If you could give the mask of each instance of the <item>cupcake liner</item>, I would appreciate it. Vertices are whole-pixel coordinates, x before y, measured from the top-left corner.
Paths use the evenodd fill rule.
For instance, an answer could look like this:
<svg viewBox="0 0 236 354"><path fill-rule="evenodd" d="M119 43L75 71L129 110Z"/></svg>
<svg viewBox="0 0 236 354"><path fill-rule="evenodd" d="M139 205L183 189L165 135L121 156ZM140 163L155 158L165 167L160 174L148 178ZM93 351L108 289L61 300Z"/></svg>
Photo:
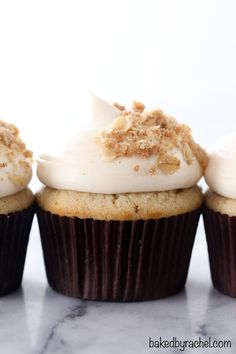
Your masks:
<svg viewBox="0 0 236 354"><path fill-rule="evenodd" d="M212 281L215 288L227 295L236 297L236 216L230 216L213 211L206 206L203 207L203 214L208 250Z"/></svg>
<svg viewBox="0 0 236 354"><path fill-rule="evenodd" d="M121 301L132 301L156 299L174 294L181 290L184 286L188 271L190 259L201 208L185 214L157 220L118 221L102 221L59 216L43 210L37 206L37 213L48 282L53 289L63 294L80 298L94 300Z"/></svg>
<svg viewBox="0 0 236 354"><path fill-rule="evenodd" d="M0 296L7 294L17 289L21 285L26 253L32 221L34 213L34 205L22 211L12 213L5 215L0 215Z"/></svg>

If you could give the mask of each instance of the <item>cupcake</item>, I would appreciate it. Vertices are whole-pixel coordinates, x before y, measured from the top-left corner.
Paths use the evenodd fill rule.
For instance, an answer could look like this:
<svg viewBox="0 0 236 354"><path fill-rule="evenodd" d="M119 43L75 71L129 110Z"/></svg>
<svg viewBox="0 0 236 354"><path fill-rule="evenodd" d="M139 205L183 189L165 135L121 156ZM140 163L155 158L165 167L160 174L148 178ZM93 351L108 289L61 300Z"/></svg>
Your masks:
<svg viewBox="0 0 236 354"><path fill-rule="evenodd" d="M47 276L50 286L60 293L84 299L115 301L133 301L157 299L177 293L184 287L203 199L201 190L196 184L201 177L207 162L207 154L193 140L190 129L158 110L147 111L142 103L134 102L131 111L118 104L111 105L95 96L91 96L88 107L88 125L73 137L61 153L43 155L39 158L37 171L38 177L45 186L36 196L37 210Z"/></svg>
<svg viewBox="0 0 236 354"><path fill-rule="evenodd" d="M210 154L208 166L205 171L205 179L209 187L205 194L204 213L203 213L208 250L212 281L215 288L225 294L236 297L236 169L235 165L236 159L236 132L222 138L218 141Z"/></svg>
<svg viewBox="0 0 236 354"><path fill-rule="evenodd" d="M33 204L34 198L32 193L27 187L32 175L31 162L32 158L32 154L26 147L19 136L19 131L14 125L0 121L0 265L0 296L7 294L17 289L21 284L29 235L34 211Z"/></svg>

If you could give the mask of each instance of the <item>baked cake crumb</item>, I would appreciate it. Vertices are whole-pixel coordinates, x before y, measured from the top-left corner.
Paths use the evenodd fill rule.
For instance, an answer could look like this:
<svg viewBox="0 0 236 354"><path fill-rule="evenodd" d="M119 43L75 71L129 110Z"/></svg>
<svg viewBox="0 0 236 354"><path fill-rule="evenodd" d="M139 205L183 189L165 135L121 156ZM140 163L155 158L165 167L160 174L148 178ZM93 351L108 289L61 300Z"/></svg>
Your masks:
<svg viewBox="0 0 236 354"><path fill-rule="evenodd" d="M178 123L176 119L166 114L160 109L148 111L145 110L144 104L135 101L131 110L126 110L124 106L114 104L120 109L121 113L113 122L111 126L104 130L99 132L95 138L96 142L101 145L106 159L110 161L123 156L130 157L135 155L145 159L151 156L156 156L156 164L150 167L149 172L152 176L159 170L168 175L176 172L180 167L180 160L176 157L172 151L177 150L181 152L186 163L191 165L196 158L204 170L208 162L208 158L207 154L194 140L191 134L191 130L187 125Z"/></svg>
<svg viewBox="0 0 236 354"><path fill-rule="evenodd" d="M134 168L133 168L135 172L138 172L140 168L140 166L139 165L135 165Z"/></svg>

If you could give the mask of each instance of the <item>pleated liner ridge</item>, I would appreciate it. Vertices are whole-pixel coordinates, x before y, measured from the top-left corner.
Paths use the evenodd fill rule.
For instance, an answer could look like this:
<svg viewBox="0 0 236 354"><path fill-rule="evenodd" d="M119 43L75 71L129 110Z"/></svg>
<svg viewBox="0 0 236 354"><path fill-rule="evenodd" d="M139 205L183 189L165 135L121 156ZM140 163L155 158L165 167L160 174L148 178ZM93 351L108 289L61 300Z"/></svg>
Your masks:
<svg viewBox="0 0 236 354"><path fill-rule="evenodd" d="M23 273L27 248L32 221L34 213L34 205L28 208L19 212L16 212L5 215L0 215L0 296L7 294L17 289L21 284Z"/></svg>
<svg viewBox="0 0 236 354"><path fill-rule="evenodd" d="M227 215L216 212L204 206L203 211L204 222L208 247L209 258L212 280L214 287L223 293L236 298L236 216L231 217Z"/></svg>
<svg viewBox="0 0 236 354"><path fill-rule="evenodd" d="M80 298L94 300L121 301L133 301L157 299L177 293L184 287L188 271L190 259L201 208L192 212L159 220L117 221L98 221L90 219L84 219L56 216L37 207L37 211L47 276L50 286L59 293Z"/></svg>

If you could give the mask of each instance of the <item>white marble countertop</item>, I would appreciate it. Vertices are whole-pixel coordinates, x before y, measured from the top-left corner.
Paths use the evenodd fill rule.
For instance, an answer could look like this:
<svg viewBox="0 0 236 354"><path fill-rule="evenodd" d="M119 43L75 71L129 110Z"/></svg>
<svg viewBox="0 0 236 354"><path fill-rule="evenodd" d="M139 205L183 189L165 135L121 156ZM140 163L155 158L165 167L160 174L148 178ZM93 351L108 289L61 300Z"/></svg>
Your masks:
<svg viewBox="0 0 236 354"><path fill-rule="evenodd" d="M133 353L137 354L154 352L165 353L181 353L180 349L165 349L149 348L149 336L153 339L171 339L175 337L180 340L205 339L210 336L214 339L223 340L230 339L232 343L232 349L186 349L184 353L219 353L236 352L236 338L235 334L236 312L236 299L225 296L213 289L210 280L207 252L203 228L201 220L196 240L187 283L186 289L179 294L162 300L139 303L107 303L82 301L57 294L47 286L37 223L34 221L28 251L22 288L13 294L0 298L0 354L70 354L74 353L89 354L99 353L106 354L128 354Z"/></svg>

